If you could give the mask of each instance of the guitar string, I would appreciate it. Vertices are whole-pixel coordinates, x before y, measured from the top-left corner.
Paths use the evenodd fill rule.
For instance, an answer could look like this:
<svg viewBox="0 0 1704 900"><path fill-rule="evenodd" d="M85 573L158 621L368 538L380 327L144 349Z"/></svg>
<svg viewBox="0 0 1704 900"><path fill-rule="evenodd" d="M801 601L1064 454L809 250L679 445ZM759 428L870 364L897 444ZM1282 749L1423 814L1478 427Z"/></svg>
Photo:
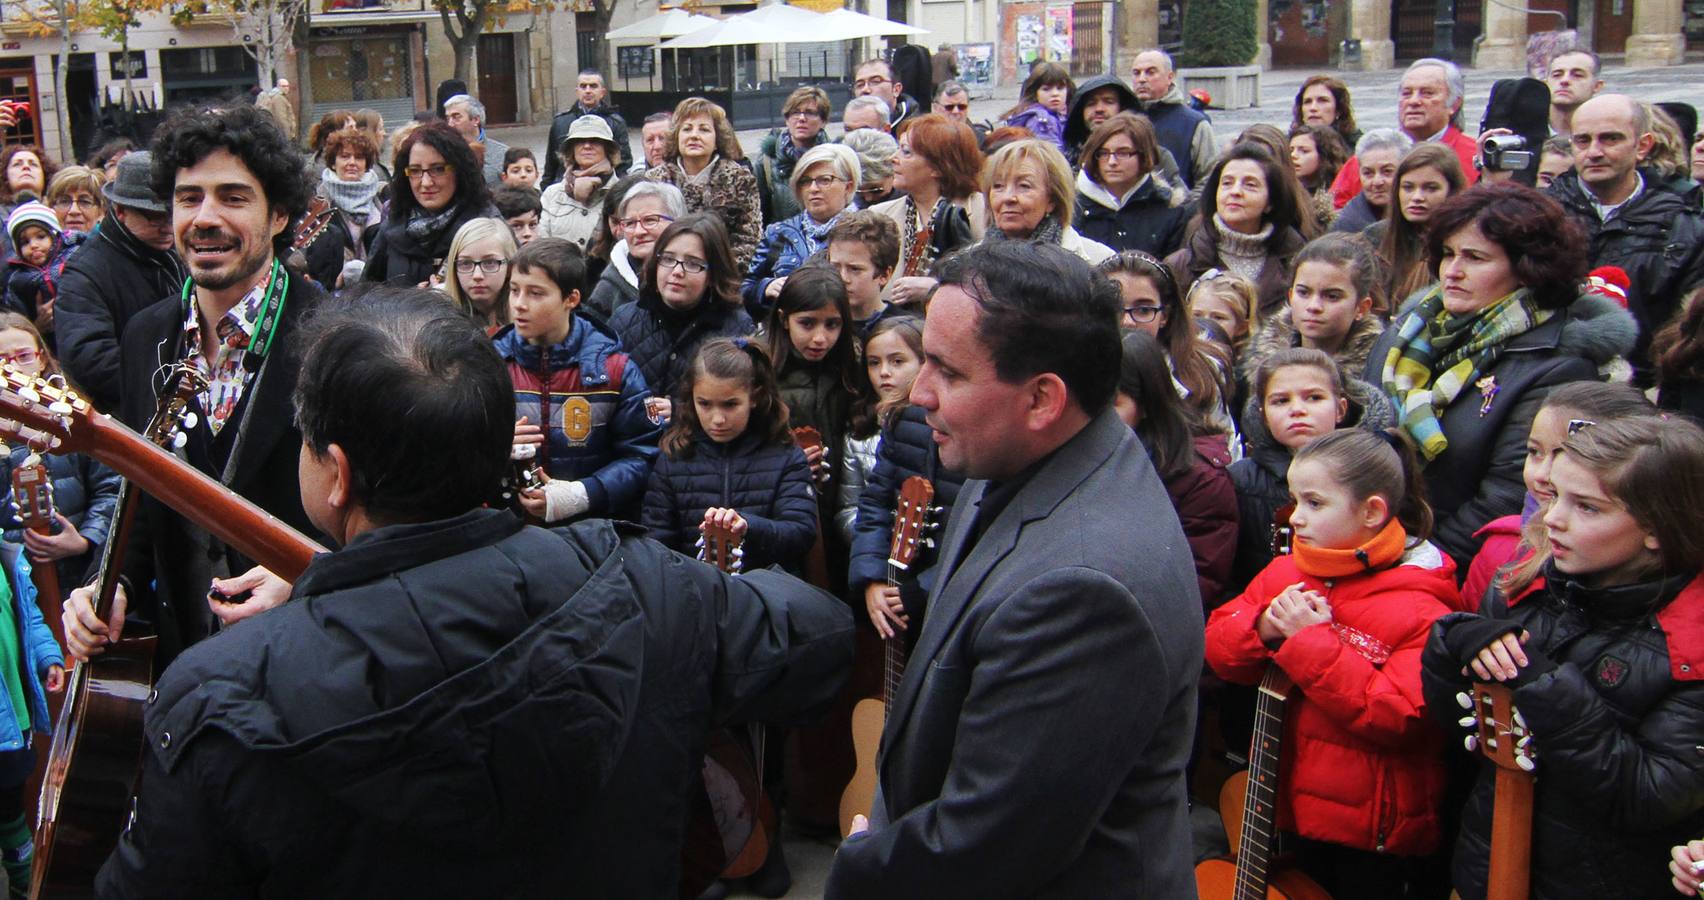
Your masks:
<svg viewBox="0 0 1704 900"><path fill-rule="evenodd" d="M1266 762L1271 734L1271 724L1281 723L1281 717L1270 709L1278 701L1276 697L1266 691L1264 682L1257 696L1255 725L1250 754L1250 790L1245 802L1235 881L1237 900L1263 900L1266 894L1266 873L1269 866L1268 847L1256 838L1253 822L1256 818L1270 827L1273 819L1258 813L1261 803L1265 802L1269 811L1275 811L1276 793L1274 784L1276 759ZM1258 849L1258 854L1247 852L1250 847Z"/></svg>

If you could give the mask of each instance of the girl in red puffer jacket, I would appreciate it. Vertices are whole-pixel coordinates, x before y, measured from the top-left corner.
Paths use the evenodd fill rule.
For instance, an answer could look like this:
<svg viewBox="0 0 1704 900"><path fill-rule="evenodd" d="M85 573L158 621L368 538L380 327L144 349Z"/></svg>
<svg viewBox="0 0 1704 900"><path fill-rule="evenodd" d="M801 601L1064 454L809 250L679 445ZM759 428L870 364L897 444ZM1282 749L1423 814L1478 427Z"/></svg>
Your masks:
<svg viewBox="0 0 1704 900"><path fill-rule="evenodd" d="M1323 436L1298 452L1289 469L1294 550L1269 564L1239 597L1214 611L1207 626L1206 658L1215 673L1230 682L1257 684L1268 665L1277 665L1297 684L1287 705L1279 780L1279 826L1300 835L1299 862L1333 897L1386 897L1407 895L1425 880L1421 859L1438 848L1440 836L1439 814L1445 779L1442 732L1427 719L1420 678L1420 658L1431 624L1459 604L1452 562L1425 539L1432 523L1412 447L1401 433L1342 430Z"/></svg>

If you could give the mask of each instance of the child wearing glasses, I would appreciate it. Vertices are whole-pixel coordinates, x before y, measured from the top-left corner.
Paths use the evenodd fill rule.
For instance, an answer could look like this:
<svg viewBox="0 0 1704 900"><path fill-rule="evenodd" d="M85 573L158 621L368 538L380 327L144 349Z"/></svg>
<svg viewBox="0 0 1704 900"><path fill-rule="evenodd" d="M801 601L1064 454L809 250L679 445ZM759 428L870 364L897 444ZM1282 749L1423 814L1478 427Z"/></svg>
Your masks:
<svg viewBox="0 0 1704 900"><path fill-rule="evenodd" d="M507 299L511 323L494 337L495 349L508 365L516 393L516 446L531 447L543 473L542 487L521 491L518 501L527 514L550 525L583 516L634 518L662 431L645 409L649 392L644 375L621 350L614 337L593 319L574 315L585 289L585 262L579 249L564 239L540 238L515 254Z"/></svg>
<svg viewBox="0 0 1704 900"><path fill-rule="evenodd" d="M460 228L451 244L443 271L433 277L433 284L448 295L458 308L492 334L508 322L507 304L510 264L518 249L507 224L493 218L478 218L470 221Z"/></svg>
<svg viewBox="0 0 1704 900"><path fill-rule="evenodd" d="M656 239L643 269L638 299L617 309L609 322L627 353L643 372L645 381L655 395L652 412L660 419L668 419L670 401L699 346L714 337L749 336L757 330L743 307L740 294L740 275L725 225L716 213L692 213L671 222Z"/></svg>
<svg viewBox="0 0 1704 900"><path fill-rule="evenodd" d="M1111 277L1121 290L1120 327L1126 330L1143 331L1155 337L1164 349L1178 394L1203 433L1215 432L1234 440L1236 429L1231 415L1230 360L1216 345L1201 339L1187 309L1182 305L1171 270L1156 257L1140 251L1125 251L1100 263L1097 270ZM1241 442L1232 440L1233 447Z"/></svg>
<svg viewBox="0 0 1704 900"><path fill-rule="evenodd" d="M32 566L58 565L63 593L82 582L86 571L104 543L120 486L119 477L102 464L81 453L41 456L53 484L54 512L58 527L51 535L22 531L14 505L0 503L0 522L9 549L21 546ZM59 366L32 322L16 312L0 312L0 360L10 369L26 375L62 380ZM13 469L23 464L32 449L19 442L11 442L6 468L0 471L0 491L9 491ZM65 597L44 598L49 610L55 610ZM13 578L13 590L20 590L20 579Z"/></svg>
<svg viewBox="0 0 1704 900"><path fill-rule="evenodd" d="M1186 194L1170 187L1159 170L1161 149L1152 125L1145 116L1119 112L1095 127L1081 146L1081 167L1076 179L1075 226L1082 235L1117 250L1138 250L1162 259L1182 247L1186 226L1194 210Z"/></svg>

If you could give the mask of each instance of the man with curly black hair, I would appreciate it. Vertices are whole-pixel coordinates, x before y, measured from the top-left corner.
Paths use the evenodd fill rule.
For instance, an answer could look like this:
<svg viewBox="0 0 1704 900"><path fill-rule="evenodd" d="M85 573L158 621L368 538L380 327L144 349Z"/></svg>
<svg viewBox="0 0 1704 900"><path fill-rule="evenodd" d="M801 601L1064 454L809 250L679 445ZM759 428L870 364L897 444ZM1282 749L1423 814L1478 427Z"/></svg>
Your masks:
<svg viewBox="0 0 1704 900"><path fill-rule="evenodd" d="M281 261L291 245L292 225L306 208L310 190L299 155L271 117L249 106L182 111L160 127L152 152L152 181L156 195L167 201L175 247L190 275L181 292L140 311L128 324L120 341L120 419L138 429L152 417L163 372L174 363L188 362L207 382L191 403L183 451L189 463L298 529L314 533L298 494L297 457L301 436L293 423L291 399L300 366L295 351L297 322L323 295L305 276L287 270ZM65 604L66 649L82 659L99 653L123 631L145 623L158 634L156 670L163 669L181 650L212 633L216 627L283 603L290 586L155 499L143 497L133 539L150 551L128 553L124 573L129 595L121 588L109 624L95 617L89 588L77 590ZM248 597L241 604L215 599L214 593Z"/></svg>

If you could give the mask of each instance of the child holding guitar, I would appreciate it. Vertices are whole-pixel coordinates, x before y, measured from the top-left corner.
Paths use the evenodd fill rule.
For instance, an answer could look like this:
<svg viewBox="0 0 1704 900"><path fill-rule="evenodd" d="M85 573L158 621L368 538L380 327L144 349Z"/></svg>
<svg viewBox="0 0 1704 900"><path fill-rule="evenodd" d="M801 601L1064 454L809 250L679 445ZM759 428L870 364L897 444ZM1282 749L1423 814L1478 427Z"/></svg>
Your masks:
<svg viewBox="0 0 1704 900"><path fill-rule="evenodd" d="M1299 864L1335 898L1413 896L1421 880L1419 860L1437 847L1440 838L1439 803L1443 788L1442 733L1427 719L1419 688L1420 653L1431 625L1457 602L1453 563L1427 541L1432 521L1412 448L1400 432L1332 431L1298 450L1288 470L1294 544L1292 553L1275 557L1240 596L1214 611L1207 625L1206 660L1216 674L1232 683L1255 684L1275 665L1293 681L1278 767L1277 826L1300 834ZM1251 756L1271 749L1256 745Z"/></svg>
<svg viewBox="0 0 1704 900"><path fill-rule="evenodd" d="M1529 831L1531 896L1539 898L1658 897L1668 893L1667 874L1658 866L1670 848L1704 831L1704 669L1704 431L1688 421L1645 416L1599 421L1575 418L1547 477L1553 494L1541 514L1546 539L1499 571L1477 615L1459 613L1438 621L1424 654L1424 687L1429 706L1441 721L1463 715L1458 702L1473 681L1508 685L1517 723L1529 735L1534 797ZM1496 895L1509 878L1490 857L1496 806L1491 764L1485 763L1464 811L1452 867L1453 883L1464 900Z"/></svg>
<svg viewBox="0 0 1704 900"><path fill-rule="evenodd" d="M30 885L33 854L30 826L25 817L25 786L38 760L30 735L54 731L45 695L63 690L65 677L63 650L44 620L34 586L22 575L23 567L7 565L0 586L0 693L5 697L0 703L0 863L12 885ZM32 566L57 567L61 561L82 561L105 540L108 522L118 491L118 476L82 453L33 459L30 447L12 446L3 483L10 485L13 470L25 465L45 465L56 506L57 533L45 535L22 527L16 510L6 506L0 516L8 543L22 544ZM0 312L0 362L28 375L57 373L57 367L34 324L22 314ZM55 611L63 596L41 600ZM68 587L79 582L59 579L57 583Z"/></svg>
<svg viewBox="0 0 1704 900"><path fill-rule="evenodd" d="M14 509L0 508L0 523L7 543L23 546L32 566L55 566L62 595L43 600L54 613L71 588L80 585L91 561L105 540L121 482L115 472L83 453L60 455L40 454L40 464L45 466L52 483L54 514L58 525L51 534L23 528ZM19 313L0 313L0 360L22 374L53 376L60 370L32 321ZM11 473L31 456L31 448L15 443L10 449L2 483L9 484Z"/></svg>
<svg viewBox="0 0 1704 900"><path fill-rule="evenodd" d="M691 554L701 533L713 529L741 542L743 571L779 565L797 573L817 537L818 518L810 464L794 441L767 352L755 338L716 338L703 344L681 380L671 420L645 494L642 521L655 539L674 550ZM785 895L792 882L779 842L772 844L762 867L752 874L748 887L762 897ZM778 796L782 778L779 729L770 730L763 777L768 792ZM707 896L719 896L720 886L712 886Z"/></svg>

